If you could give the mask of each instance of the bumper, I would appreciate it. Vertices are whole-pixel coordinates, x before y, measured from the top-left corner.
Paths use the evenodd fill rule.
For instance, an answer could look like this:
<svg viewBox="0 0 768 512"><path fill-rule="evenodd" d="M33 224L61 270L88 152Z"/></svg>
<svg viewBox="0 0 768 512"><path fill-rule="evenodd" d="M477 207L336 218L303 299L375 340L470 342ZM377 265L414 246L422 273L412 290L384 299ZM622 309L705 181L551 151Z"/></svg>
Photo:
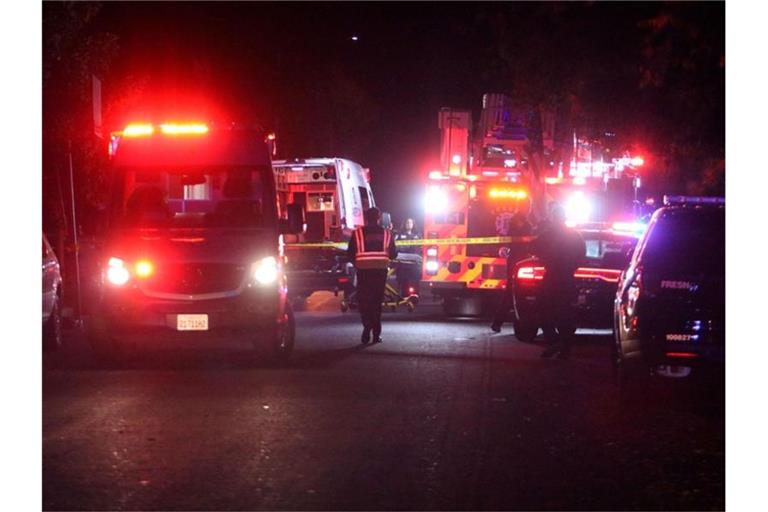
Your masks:
<svg viewBox="0 0 768 512"><path fill-rule="evenodd" d="M585 328L612 328L613 300L614 296L612 292L598 293L593 292L589 293L580 290L573 305L573 310L577 326ZM514 295L514 311L516 319L521 319L540 324L543 315L541 302L537 293L532 290L515 290Z"/></svg>
<svg viewBox="0 0 768 512"><path fill-rule="evenodd" d="M268 290L246 290L242 293L232 297L192 301L149 298L137 292L105 294L94 320L95 334L120 339L159 341L195 338L234 338L251 340L260 333L273 332L283 310L284 300L276 289ZM177 329L178 316L185 314L207 315L208 330L182 331Z"/></svg>

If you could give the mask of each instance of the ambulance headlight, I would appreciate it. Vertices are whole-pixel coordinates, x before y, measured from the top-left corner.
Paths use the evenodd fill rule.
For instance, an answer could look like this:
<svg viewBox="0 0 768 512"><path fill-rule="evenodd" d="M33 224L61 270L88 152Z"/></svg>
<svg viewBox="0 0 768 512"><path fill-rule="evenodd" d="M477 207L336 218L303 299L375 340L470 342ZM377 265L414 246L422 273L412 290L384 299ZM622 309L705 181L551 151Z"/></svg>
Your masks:
<svg viewBox="0 0 768 512"><path fill-rule="evenodd" d="M439 262L435 260L426 261L425 268L428 273L435 273L438 271L439 267Z"/></svg>
<svg viewBox="0 0 768 512"><path fill-rule="evenodd" d="M584 223L589 221L592 213L592 202L580 191L579 191L572 194L565 206L566 219L573 223Z"/></svg>
<svg viewBox="0 0 768 512"><path fill-rule="evenodd" d="M274 257L270 256L264 258L259 261L253 263L251 267L251 276L254 281L262 285L270 285L276 282L278 277L278 268L277 261Z"/></svg>
<svg viewBox="0 0 768 512"><path fill-rule="evenodd" d="M443 191L438 187L430 187L427 192L425 198L425 210L427 214L438 214L445 213L447 206L447 198Z"/></svg>
<svg viewBox="0 0 768 512"><path fill-rule="evenodd" d="M107 280L112 284L118 286L124 286L130 279L130 274L123 260L118 258L113 257L108 260L108 267L106 273Z"/></svg>

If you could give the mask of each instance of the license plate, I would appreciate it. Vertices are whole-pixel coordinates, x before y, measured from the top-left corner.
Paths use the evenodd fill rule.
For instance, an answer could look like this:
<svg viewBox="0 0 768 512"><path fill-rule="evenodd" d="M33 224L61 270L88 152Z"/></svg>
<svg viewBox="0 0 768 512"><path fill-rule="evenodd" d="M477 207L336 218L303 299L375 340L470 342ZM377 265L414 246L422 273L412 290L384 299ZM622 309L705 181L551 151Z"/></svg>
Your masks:
<svg viewBox="0 0 768 512"><path fill-rule="evenodd" d="M177 330L182 331L204 331L208 330L208 314L181 314L177 316Z"/></svg>

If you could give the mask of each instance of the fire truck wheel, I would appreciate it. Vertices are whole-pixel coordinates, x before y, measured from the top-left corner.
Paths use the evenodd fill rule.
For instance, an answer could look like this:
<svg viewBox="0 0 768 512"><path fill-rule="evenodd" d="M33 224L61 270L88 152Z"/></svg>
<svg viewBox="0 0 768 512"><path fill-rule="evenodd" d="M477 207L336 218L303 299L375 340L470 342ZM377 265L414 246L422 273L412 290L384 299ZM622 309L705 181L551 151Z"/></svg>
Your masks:
<svg viewBox="0 0 768 512"><path fill-rule="evenodd" d="M61 347L62 341L62 322L60 308L58 301L55 303L48 319L43 327L43 349L46 351L56 351Z"/></svg>
<svg viewBox="0 0 768 512"><path fill-rule="evenodd" d="M539 327L531 323L519 320L513 321L513 327L515 336L519 341L528 343L533 342L535 338L538 333Z"/></svg>
<svg viewBox="0 0 768 512"><path fill-rule="evenodd" d="M287 321L277 325L272 335L268 336L266 340L260 337L254 341L257 351L264 355L267 363L274 365L281 365L286 364L289 360L294 347L295 339L295 322L292 308L286 303Z"/></svg>

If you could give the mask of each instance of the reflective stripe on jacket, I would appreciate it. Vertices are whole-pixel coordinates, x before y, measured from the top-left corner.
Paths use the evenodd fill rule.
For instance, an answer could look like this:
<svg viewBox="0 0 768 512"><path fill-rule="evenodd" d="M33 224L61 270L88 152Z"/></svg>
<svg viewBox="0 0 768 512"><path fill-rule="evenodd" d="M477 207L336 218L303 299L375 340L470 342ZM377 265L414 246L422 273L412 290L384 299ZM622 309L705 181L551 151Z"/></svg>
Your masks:
<svg viewBox="0 0 768 512"><path fill-rule="evenodd" d="M386 229L383 230L383 242L381 251L374 251L366 250L366 242L363 227L359 227L354 231L353 236L355 239L356 248L355 259L355 267L359 269L387 269L390 259L387 250L391 242L392 234L390 230Z"/></svg>

